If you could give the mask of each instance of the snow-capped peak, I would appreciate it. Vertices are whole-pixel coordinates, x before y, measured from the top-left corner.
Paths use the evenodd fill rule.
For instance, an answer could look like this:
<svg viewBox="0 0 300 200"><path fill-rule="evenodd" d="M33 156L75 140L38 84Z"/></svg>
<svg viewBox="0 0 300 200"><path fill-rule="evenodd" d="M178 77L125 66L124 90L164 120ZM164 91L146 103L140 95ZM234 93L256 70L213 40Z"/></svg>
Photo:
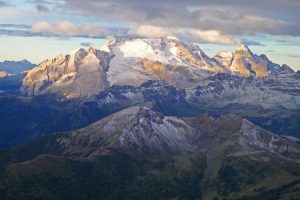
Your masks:
<svg viewBox="0 0 300 200"><path fill-rule="evenodd" d="M26 93L31 95L39 94L46 91L63 92L63 96L73 96L90 95L113 85L127 85L138 86L147 81L152 80L162 80L179 88L190 88L209 76L219 73L229 73L245 77L254 76L257 78L292 71L287 67L282 67L273 63L264 55L258 56L252 53L250 49L245 45L240 46L233 52L220 52L212 58L206 55L197 44L183 42L177 39L166 37L168 38L152 39L133 38L129 39L114 39L110 40L99 50L92 47L85 49L77 49L69 55L60 55L51 60L46 60L28 73L23 82L23 88Z"/></svg>

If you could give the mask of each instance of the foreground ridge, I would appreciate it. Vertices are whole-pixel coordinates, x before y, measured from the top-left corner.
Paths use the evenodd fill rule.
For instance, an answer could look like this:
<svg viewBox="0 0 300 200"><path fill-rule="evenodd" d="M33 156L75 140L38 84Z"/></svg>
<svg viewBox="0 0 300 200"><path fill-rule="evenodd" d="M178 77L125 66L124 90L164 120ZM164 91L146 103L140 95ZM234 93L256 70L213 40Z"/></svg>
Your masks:
<svg viewBox="0 0 300 200"><path fill-rule="evenodd" d="M24 146L4 150L0 151L0 164L5 170L0 171L0 196L7 199L13 193L14 197L25 195L29 198L49 196L79 199L88 196L93 199L101 197L109 199L119 196L127 197L134 194L133 199L147 198L154 199L176 198L207 199L212 195L216 197L226 197L230 199L238 199L242 196L255 198L261 195L267 195L269 191L278 196L285 194L294 195L290 188L299 186L300 145L297 141L276 135L261 128L246 120L234 115L226 115L215 118L207 115L185 118L165 116L145 106L134 106L113 114L84 128L74 131L47 136ZM182 181L186 183L186 190L176 189L182 187ZM67 185L67 190L57 190L56 187L62 187ZM144 192L146 188L153 192L149 193ZM53 184L48 184L51 179Z"/></svg>

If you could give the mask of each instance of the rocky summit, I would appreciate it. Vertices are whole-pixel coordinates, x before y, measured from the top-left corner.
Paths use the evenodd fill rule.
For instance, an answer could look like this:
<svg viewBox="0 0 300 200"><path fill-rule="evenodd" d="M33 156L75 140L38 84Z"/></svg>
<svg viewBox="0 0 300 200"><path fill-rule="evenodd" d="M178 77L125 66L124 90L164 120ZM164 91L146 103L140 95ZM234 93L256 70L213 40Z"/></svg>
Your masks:
<svg viewBox="0 0 300 200"><path fill-rule="evenodd" d="M6 199L12 196L31 198L59 197L77 199L88 197L93 199L98 198L111 199L129 195L131 199L167 199L174 198L205 199L226 197L232 199L252 198L256 199L270 195L296 195L300 182L300 147L299 140L279 136L267 131L240 117L233 115L225 115L216 118L208 115L201 115L196 117L180 118L172 116L165 116L145 106L133 106L111 115L84 128L62 134L55 134L38 140L24 146L0 151L0 166L4 167L0 174L0 193L2 198ZM61 186L66 189L60 191Z"/></svg>
<svg viewBox="0 0 300 200"><path fill-rule="evenodd" d="M26 95L37 95L45 93L54 93L69 98L83 97L90 96L104 90L113 85L125 85L138 86L147 81L152 80L163 80L170 84L180 88L189 88L194 86L205 79L215 74L224 73L245 77L252 77L257 78L283 74L293 73L293 70L287 66L281 66L272 62L264 55L259 56L255 54L245 45L239 47L233 52L221 52L212 58L206 55L197 44L183 42L169 37L160 39L127 39L119 40L115 39L110 41L99 50L92 48L75 50L69 55L60 55L50 60L46 60L36 67L28 72L23 81L22 89Z"/></svg>

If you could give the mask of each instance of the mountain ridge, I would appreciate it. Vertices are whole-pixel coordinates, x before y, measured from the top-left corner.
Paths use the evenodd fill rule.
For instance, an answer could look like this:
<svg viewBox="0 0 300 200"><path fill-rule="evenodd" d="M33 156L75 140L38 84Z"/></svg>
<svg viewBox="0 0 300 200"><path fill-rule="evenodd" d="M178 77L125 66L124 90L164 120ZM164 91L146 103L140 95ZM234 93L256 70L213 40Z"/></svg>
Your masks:
<svg viewBox="0 0 300 200"><path fill-rule="evenodd" d="M181 88L189 88L195 86L196 84L212 74L227 73L244 77L248 77L252 76L257 78L286 73L294 73L288 66L281 67L277 64L272 63L265 55L258 56L252 53L247 46L242 46L232 53L225 52L217 54L215 57L211 58L204 53L198 45L179 41L179 40L167 38L157 39L135 39L111 40L99 50L93 48L81 49L73 52L69 55L55 57L54 59L45 61L29 72L23 80L23 85L22 89L26 95L37 95L46 92L58 93L67 98L72 98L90 96L107 88L113 85L129 85L138 86L147 81L152 80L163 80L174 86ZM84 70L89 71L90 66L93 66L92 75ZM90 82L94 87L90 86L86 82ZM94 59L88 58L94 54Z"/></svg>
<svg viewBox="0 0 300 200"><path fill-rule="evenodd" d="M208 199L212 196L234 199L250 198L277 190L277 197L286 194L294 194L289 190L280 191L280 187L290 184L289 188L299 186L300 144L290 139L275 135L258 127L246 120L234 115L226 115L216 118L206 115L188 118L179 118L172 116L165 116L145 106L133 106L115 113L84 128L66 133L59 133L42 138L29 144L0 151L0 166L5 170L0 170L0 185L0 197L7 198L11 195L19 199L38 197L43 198L47 196L80 199L87 195L92 199L96 199L103 195L103 199L111 199L113 194L123 196L133 195L131 199L147 198L152 199L179 198L200 199ZM68 188L68 192L56 189L64 186ZM153 192L149 193L143 192L145 183L147 189ZM113 193L107 194L109 187L113 187ZM184 190L180 189L183 183L187 186ZM256 188L264 188L264 193ZM53 184L48 184L51 179ZM269 184L270 180L274 185Z"/></svg>
<svg viewBox="0 0 300 200"><path fill-rule="evenodd" d="M25 59L18 61L11 61L7 60L2 62L0 62L0 71L4 71L10 74L20 74L28 70L30 70L36 65Z"/></svg>
<svg viewBox="0 0 300 200"><path fill-rule="evenodd" d="M246 155L250 152L258 152L265 151L282 159L292 161L300 164L300 145L298 139L277 135L269 132L245 119L236 115L230 114L214 117L204 114L198 115L194 117L183 117L167 116L159 112L155 111L150 107L145 105L137 105L123 109L112 114L82 128L72 131L56 133L49 136L42 137L36 141L17 147L8 148L0 151L5 151L16 148L22 148L32 144L39 144L39 141L48 140L55 143L41 146L43 152L47 154L48 148L58 150L59 154L72 158L81 158L96 157L103 154L106 154L108 149L122 149L122 152L134 156L143 157L152 159L152 155L161 156L167 156L182 152L189 152L207 150L217 142L224 142L227 140L236 144L230 153L235 156L235 152L242 152ZM6 163L5 159L1 159L0 164Z"/></svg>

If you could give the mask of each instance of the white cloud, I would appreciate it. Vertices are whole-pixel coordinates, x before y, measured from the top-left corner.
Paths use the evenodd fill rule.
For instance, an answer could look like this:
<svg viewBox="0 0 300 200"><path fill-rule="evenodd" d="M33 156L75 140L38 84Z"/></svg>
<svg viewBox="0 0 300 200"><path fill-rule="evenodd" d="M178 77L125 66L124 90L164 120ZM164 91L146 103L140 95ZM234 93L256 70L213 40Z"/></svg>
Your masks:
<svg viewBox="0 0 300 200"><path fill-rule="evenodd" d="M154 0L149 2L134 0L100 0L102 1L88 0L84 1L80 0L66 0L65 9L77 12L85 16L99 17L126 24L129 26L141 26L146 22L154 26L175 28L192 29L199 29L205 31L216 30L229 35L236 35L240 36L250 34L290 35L300 35L300 28L299 23L300 15L299 9L300 7L299 0L280 0L276 1L272 0L257 0L249 1L231 0L230 2L217 0L203 0L199 1L193 0L173 0L172 2L165 0Z"/></svg>
<svg viewBox="0 0 300 200"><path fill-rule="evenodd" d="M2 23L6 23L11 20L19 20L26 17L27 16L33 15L37 12L36 11L34 8L28 7L23 8L13 7L0 7L0 22Z"/></svg>
<svg viewBox="0 0 300 200"><path fill-rule="evenodd" d="M204 42L222 44L236 44L241 42L237 39L231 36L227 35L223 35L217 30L204 30L206 31L198 30L192 30L191 33L192 36L197 40Z"/></svg>
<svg viewBox="0 0 300 200"><path fill-rule="evenodd" d="M90 36L96 36L103 35L106 31L107 33L107 29L101 26L94 24L87 23L89 24L85 24L80 27L81 30L83 34L86 34Z"/></svg>
<svg viewBox="0 0 300 200"><path fill-rule="evenodd" d="M44 21L42 22L38 22L32 26L31 30L35 33L48 33L56 35L69 36L74 36L95 37L101 37L116 36L124 34L128 33L123 29L120 29L105 27L98 24L90 23L88 23L80 25L76 25L70 22L66 21L59 22L54 24Z"/></svg>
<svg viewBox="0 0 300 200"><path fill-rule="evenodd" d="M172 35L172 33L170 29L158 26L148 25L143 25L141 26L140 26L135 30L132 32L139 35L151 38L157 38L164 37Z"/></svg>
<svg viewBox="0 0 300 200"><path fill-rule="evenodd" d="M174 28L170 28L158 26L150 25L143 25L136 27L132 28L129 32L129 34L138 35L144 37L153 38L157 38L169 36L173 36L180 39L188 41L197 42L213 43L220 44L240 44L241 40L239 36L233 36L225 34L221 34L221 32L217 30L208 30L192 29Z"/></svg>
<svg viewBox="0 0 300 200"><path fill-rule="evenodd" d="M75 36L80 34L80 31L78 27L72 23L67 21L63 21L56 24L52 24L44 21L45 22L39 22L33 25L32 27L32 31L35 32L43 32L56 34L61 35Z"/></svg>

